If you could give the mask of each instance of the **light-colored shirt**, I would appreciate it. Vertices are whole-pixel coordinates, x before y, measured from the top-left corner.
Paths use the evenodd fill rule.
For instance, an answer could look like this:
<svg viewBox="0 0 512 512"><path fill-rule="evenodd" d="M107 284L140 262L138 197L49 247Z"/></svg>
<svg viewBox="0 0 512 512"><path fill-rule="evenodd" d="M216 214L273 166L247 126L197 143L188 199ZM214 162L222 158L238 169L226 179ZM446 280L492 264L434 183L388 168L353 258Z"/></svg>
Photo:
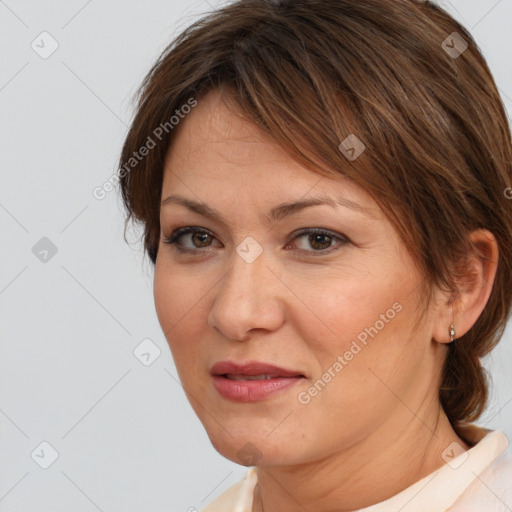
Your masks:
<svg viewBox="0 0 512 512"><path fill-rule="evenodd" d="M475 440L476 444L470 449L450 458L455 452L448 450L445 456L447 461L443 466L389 499L354 512L512 512L512 451L507 449L508 440L504 432L485 430L469 424L466 437L471 441ZM250 468L244 479L232 486L200 512L252 512L253 492L257 482L256 468Z"/></svg>

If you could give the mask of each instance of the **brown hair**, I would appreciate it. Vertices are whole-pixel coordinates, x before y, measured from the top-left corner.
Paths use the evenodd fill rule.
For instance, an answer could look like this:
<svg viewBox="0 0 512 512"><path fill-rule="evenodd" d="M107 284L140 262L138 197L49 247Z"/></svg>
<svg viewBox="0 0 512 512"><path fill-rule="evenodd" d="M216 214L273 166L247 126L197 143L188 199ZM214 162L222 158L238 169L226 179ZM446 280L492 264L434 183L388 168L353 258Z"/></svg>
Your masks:
<svg viewBox="0 0 512 512"><path fill-rule="evenodd" d="M454 264L475 250L466 236L473 230L484 227L494 234L498 242L500 254L496 278L489 301L476 323L466 334L449 345L440 388L440 401L455 430L463 436L457 425L477 419L484 410L488 394L487 380L480 359L492 350L502 336L510 310L512 290L512 203L503 193L511 185L512 153L510 126L492 75L472 36L444 10L427 0L239 0L196 21L168 46L146 76L139 90L136 113L122 150L119 174L122 197L130 219L140 222L144 229L144 246L153 264L156 260L160 235L159 212L165 156L173 138L176 115L190 111L184 108L214 89L228 89L243 115L262 128L294 158L311 170L327 176L343 174L368 191L393 223L424 275L429 291L435 285L457 290ZM347 159L337 146L353 133L367 148L356 160ZM453 38L454 31L470 46L460 55L449 54L449 48L464 50ZM151 142L155 143L142 159L133 159L134 153Z"/></svg>

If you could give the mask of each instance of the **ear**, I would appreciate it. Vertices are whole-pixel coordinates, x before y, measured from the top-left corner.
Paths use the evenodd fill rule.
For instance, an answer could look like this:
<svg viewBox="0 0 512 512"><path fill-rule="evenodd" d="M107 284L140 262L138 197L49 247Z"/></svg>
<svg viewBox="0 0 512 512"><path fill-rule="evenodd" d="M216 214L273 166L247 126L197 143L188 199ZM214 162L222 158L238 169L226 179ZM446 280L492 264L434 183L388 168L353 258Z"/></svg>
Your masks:
<svg viewBox="0 0 512 512"><path fill-rule="evenodd" d="M453 320L455 331L455 339L459 338L469 331L481 314L490 296L496 275L499 253L497 241L491 231L480 229L470 233L469 239L473 244L475 251L467 256L455 269L457 288L453 293L443 293L438 303L438 311L432 336L435 340L441 343L450 343L450 326Z"/></svg>

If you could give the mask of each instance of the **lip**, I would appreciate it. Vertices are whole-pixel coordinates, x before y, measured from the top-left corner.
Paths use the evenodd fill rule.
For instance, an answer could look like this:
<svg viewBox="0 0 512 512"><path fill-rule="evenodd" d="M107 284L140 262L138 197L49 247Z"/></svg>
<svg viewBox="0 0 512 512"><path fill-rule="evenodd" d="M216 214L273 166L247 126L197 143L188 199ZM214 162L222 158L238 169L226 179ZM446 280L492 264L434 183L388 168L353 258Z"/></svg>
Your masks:
<svg viewBox="0 0 512 512"><path fill-rule="evenodd" d="M278 367L274 365L256 361L251 361L244 363L236 363L232 361L220 361L212 366L210 372L212 374L214 386L219 394L225 398L239 402L253 402L263 400L301 381L306 377L301 372ZM232 374L243 378L243 376L254 376L264 374L270 375L273 378L262 380L233 380L226 377L226 374Z"/></svg>
<svg viewBox="0 0 512 512"><path fill-rule="evenodd" d="M304 376L302 372L293 370L284 369L274 365L257 361L250 361L243 363L237 363L233 361L227 360L215 363L211 368L210 371L213 376L217 375L231 374L253 376L263 374L267 374L280 377L289 377Z"/></svg>

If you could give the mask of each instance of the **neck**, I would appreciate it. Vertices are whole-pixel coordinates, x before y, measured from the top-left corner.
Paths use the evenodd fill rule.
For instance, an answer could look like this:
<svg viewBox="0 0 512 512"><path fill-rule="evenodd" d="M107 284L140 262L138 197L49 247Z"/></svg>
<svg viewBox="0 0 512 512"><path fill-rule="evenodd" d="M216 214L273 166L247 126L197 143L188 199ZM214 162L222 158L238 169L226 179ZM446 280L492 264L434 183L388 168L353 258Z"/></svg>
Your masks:
<svg viewBox="0 0 512 512"><path fill-rule="evenodd" d="M427 419L420 413L411 417L410 411L406 410L397 418L382 425L370 435L356 444L322 459L295 466L270 466L257 468L258 483L253 494L253 512L276 512L284 510L291 512L302 512L309 509L318 512L347 512L361 509L388 499L445 464L441 454L450 443L457 442L466 450L470 448L455 432L441 408L438 404Z"/></svg>

